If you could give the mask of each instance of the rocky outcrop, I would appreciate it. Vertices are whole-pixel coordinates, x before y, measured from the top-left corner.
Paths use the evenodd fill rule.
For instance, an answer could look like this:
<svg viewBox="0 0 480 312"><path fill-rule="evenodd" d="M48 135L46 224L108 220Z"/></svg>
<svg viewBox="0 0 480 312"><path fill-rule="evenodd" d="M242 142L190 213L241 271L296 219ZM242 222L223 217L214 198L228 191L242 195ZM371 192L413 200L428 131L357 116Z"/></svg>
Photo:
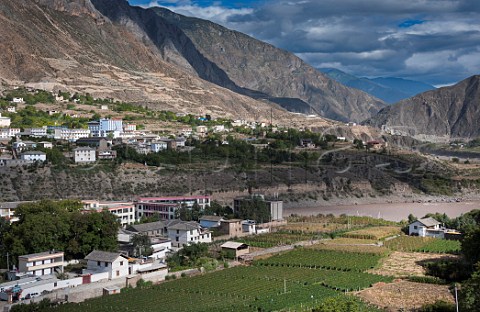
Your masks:
<svg viewBox="0 0 480 312"><path fill-rule="evenodd" d="M480 136L480 129L478 125L478 120L480 120L480 75L475 75L460 82L454 86L446 87L423 93L383 109L375 116L366 122L369 125L391 129L411 135L415 138L422 140L431 140L429 141L456 139L470 139Z"/></svg>

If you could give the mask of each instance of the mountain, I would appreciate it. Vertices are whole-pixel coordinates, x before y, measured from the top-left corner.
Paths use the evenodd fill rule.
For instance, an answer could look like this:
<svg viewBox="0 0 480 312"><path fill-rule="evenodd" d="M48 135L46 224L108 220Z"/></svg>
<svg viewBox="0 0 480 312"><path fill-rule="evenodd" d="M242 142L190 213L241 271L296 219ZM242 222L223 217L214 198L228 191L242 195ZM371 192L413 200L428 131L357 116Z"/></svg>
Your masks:
<svg viewBox="0 0 480 312"><path fill-rule="evenodd" d="M358 77L349 74L337 69L331 68L322 68L319 70L331 78L347 86L361 90L370 94L388 103L392 104L420 93L435 89L434 86L421 82L399 78L387 77L383 77L370 79L363 77Z"/></svg>
<svg viewBox="0 0 480 312"><path fill-rule="evenodd" d="M475 75L464 80L455 85L425 92L390 106L384 108L375 116L365 123L377 127L382 127L410 135L421 140L438 141L442 141L459 138L468 139L475 138L480 136L480 128L477 121L480 120L480 75Z"/></svg>
<svg viewBox="0 0 480 312"><path fill-rule="evenodd" d="M130 6L126 0L28 0L11 1L1 0L0 15L3 24L0 30L0 47L4 55L0 61L0 77L5 85L27 84L31 86L47 89L65 89L73 91L88 92L98 97L112 97L158 108L177 111L200 112L240 118L253 118L270 115L272 106L276 117L287 120L292 117L279 107L283 106L290 111L315 114L342 121L358 121L369 117L383 107L384 103L360 91L348 88L328 78L308 65L292 54L242 34L203 20L185 17L161 8L144 9Z"/></svg>

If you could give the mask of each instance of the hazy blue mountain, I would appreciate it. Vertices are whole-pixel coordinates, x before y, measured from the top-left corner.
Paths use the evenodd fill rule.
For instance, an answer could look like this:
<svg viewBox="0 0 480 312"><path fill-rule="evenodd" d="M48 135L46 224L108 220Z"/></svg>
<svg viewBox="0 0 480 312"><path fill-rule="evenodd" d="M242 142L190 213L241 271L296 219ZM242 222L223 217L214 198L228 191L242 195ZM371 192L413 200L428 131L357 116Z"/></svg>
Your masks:
<svg viewBox="0 0 480 312"><path fill-rule="evenodd" d="M381 99L387 103L392 104L420 93L435 89L434 86L421 82L399 78L387 77L382 77L370 79L363 77L358 77L349 74L337 69L331 68L321 68L320 70L331 78L347 86L361 90Z"/></svg>

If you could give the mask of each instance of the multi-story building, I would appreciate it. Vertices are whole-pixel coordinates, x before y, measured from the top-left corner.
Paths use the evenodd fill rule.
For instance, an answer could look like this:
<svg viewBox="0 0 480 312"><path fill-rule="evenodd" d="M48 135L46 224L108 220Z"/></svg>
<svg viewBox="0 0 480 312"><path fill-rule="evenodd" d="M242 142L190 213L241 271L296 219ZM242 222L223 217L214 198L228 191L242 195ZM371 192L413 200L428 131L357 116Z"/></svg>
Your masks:
<svg viewBox="0 0 480 312"><path fill-rule="evenodd" d="M88 163L95 162L96 160L96 150L92 148L88 147L79 147L75 149L74 150L74 159L75 163Z"/></svg>
<svg viewBox="0 0 480 312"><path fill-rule="evenodd" d="M123 123L122 119L118 118L111 118L113 119L106 118L102 118L98 121L90 122L89 121L88 126L92 136L96 136L105 137L109 135L113 135L113 137L119 137L122 132L123 134Z"/></svg>
<svg viewBox="0 0 480 312"><path fill-rule="evenodd" d="M106 210L115 215L122 227L126 227L126 226L135 223L135 205L131 202L102 202L95 200L83 200L82 203L85 211L92 210L99 211Z"/></svg>
<svg viewBox="0 0 480 312"><path fill-rule="evenodd" d="M91 133L89 129L69 129L62 128L58 129L54 129L54 138L60 140L64 140L72 142L76 142L78 139L83 138L87 138L91 135L89 134Z"/></svg>
<svg viewBox="0 0 480 312"><path fill-rule="evenodd" d="M0 128L0 139L5 139L9 138L14 137L20 133L21 132L20 128Z"/></svg>
<svg viewBox="0 0 480 312"><path fill-rule="evenodd" d="M48 251L50 252L44 252L26 255L18 256L18 262L19 266L18 267L20 273L32 274L36 276L46 275L53 274L56 272L63 272L64 262L64 252Z"/></svg>
<svg viewBox="0 0 480 312"><path fill-rule="evenodd" d="M189 222L176 220L167 225L168 237L171 242L173 247L181 248L185 245L188 245L198 243L208 243L212 242L212 238L211 233L208 229L202 228L199 223L191 221Z"/></svg>
<svg viewBox="0 0 480 312"><path fill-rule="evenodd" d="M159 141L155 142L152 142L150 146L152 152L157 153L164 150L167 150L168 146L168 142L164 141Z"/></svg>
<svg viewBox="0 0 480 312"><path fill-rule="evenodd" d="M162 220L171 220L175 218L176 212L183 204L187 207L191 209L195 203L199 205L202 210L207 206L210 205L210 196L188 196L182 197L176 196L178 197L152 197L140 198L135 202L136 220L139 220L143 217L153 216L158 214Z"/></svg>
<svg viewBox="0 0 480 312"><path fill-rule="evenodd" d="M99 137L100 135L100 122L98 121L90 121L92 122L88 122L88 127L92 136L95 137Z"/></svg>
<svg viewBox="0 0 480 312"><path fill-rule="evenodd" d="M46 160L46 153L39 151L26 151L28 152L24 152L20 155L20 159L34 162L36 161L41 162L45 162Z"/></svg>
<svg viewBox="0 0 480 312"><path fill-rule="evenodd" d="M33 137L38 137L38 138L47 136L47 127L45 126L46 127L36 128L28 128L24 130L25 135L27 135Z"/></svg>

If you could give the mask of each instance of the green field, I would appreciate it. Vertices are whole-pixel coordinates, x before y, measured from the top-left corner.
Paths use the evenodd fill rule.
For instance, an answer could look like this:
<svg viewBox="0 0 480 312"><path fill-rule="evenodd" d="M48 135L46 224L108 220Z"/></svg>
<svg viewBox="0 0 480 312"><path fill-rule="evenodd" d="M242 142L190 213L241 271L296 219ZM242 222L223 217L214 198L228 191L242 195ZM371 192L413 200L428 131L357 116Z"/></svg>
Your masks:
<svg viewBox="0 0 480 312"><path fill-rule="evenodd" d="M360 268L367 268L375 264L379 259L378 255L355 254L342 252L309 250L299 249L265 260L257 261L251 266L242 266L193 277L187 277L144 288L129 289L121 294L88 300L80 304L71 304L59 306L54 310L71 312L82 311L183 311L276 311L280 310L309 311L323 303L326 299L335 298L342 300L348 297L344 293L365 288L377 282L389 282L393 278L360 272ZM330 269L300 266L301 263L318 263L325 262L334 263L334 258L341 262L341 268L350 270L335 270L332 266ZM355 300L365 311L374 309ZM279 259L291 265L275 263ZM355 262L362 263L358 266Z"/></svg>
<svg viewBox="0 0 480 312"><path fill-rule="evenodd" d="M410 252L415 251L420 252L443 253L450 253L455 254L459 252L461 247L461 243L459 241L434 238L430 238L411 236L400 236L400 237L387 241L383 244L389 249L397 251L405 251Z"/></svg>
<svg viewBox="0 0 480 312"><path fill-rule="evenodd" d="M383 257L379 254L355 253L351 253L327 250L306 249L300 248L287 253L274 256L267 259L257 261L258 264L267 266L268 265L278 265L290 267L302 267L317 268L329 270L360 271L359 272L375 267L378 261Z"/></svg>
<svg viewBox="0 0 480 312"><path fill-rule="evenodd" d="M304 235L300 233L296 234L281 232L273 232L275 233L270 233L255 235L239 238L238 237L237 241L248 244L253 247L268 248L277 246L288 245L294 244L301 241L307 241L314 240L322 238L322 235L310 234L305 233Z"/></svg>

